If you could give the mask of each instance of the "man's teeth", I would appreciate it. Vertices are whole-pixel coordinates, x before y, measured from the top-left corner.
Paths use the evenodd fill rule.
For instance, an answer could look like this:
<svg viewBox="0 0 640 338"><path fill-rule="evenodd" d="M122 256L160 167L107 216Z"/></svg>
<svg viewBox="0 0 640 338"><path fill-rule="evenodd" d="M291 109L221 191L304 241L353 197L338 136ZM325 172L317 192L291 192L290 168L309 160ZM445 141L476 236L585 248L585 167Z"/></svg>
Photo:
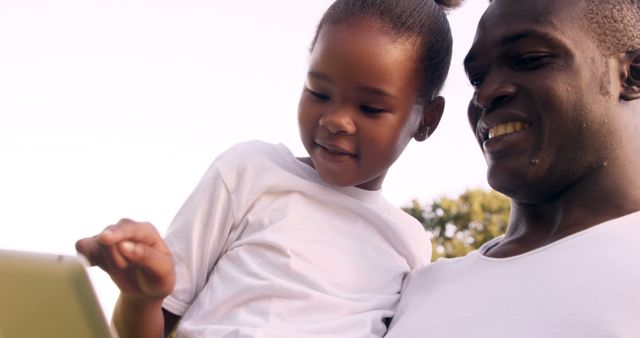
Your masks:
<svg viewBox="0 0 640 338"><path fill-rule="evenodd" d="M530 125L527 123L518 121L516 122L509 122L497 125L489 129L488 135L488 139L491 139L495 137L503 135L521 131L527 129Z"/></svg>

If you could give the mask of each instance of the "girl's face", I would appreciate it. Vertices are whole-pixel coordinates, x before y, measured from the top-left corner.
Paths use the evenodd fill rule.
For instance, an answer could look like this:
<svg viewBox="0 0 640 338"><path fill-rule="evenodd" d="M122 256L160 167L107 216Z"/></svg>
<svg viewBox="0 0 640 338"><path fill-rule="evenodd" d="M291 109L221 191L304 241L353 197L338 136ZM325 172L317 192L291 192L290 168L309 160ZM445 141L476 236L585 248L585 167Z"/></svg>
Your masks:
<svg viewBox="0 0 640 338"><path fill-rule="evenodd" d="M315 168L327 183L342 186L355 186L369 190L379 189L389 168L402 152L410 140L417 135L418 128L423 119L423 108L418 99L417 82L414 77L416 66L416 54L411 41L396 39L381 28L375 20L356 20L346 24L329 25L322 28L311 54L311 61L303 92L300 99L298 116L301 138Z"/></svg>

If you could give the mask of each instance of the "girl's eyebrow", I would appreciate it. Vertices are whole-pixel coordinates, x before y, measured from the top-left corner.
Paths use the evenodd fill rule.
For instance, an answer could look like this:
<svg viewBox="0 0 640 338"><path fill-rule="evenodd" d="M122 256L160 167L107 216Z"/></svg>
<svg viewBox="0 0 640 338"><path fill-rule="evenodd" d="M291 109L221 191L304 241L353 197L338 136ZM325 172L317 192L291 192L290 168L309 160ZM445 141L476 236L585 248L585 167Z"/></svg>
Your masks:
<svg viewBox="0 0 640 338"><path fill-rule="evenodd" d="M383 97L395 100L398 100L398 97L381 88L374 86L358 86L357 90L364 93ZM331 84L333 83L333 80L328 76L322 73L315 71L308 71L307 76L316 80L319 81Z"/></svg>
<svg viewBox="0 0 640 338"><path fill-rule="evenodd" d="M381 88L373 86L359 86L358 89L360 91L368 94L372 94L377 96L381 96L387 98L395 100L398 100L398 98L390 93Z"/></svg>
<svg viewBox="0 0 640 338"><path fill-rule="evenodd" d="M308 71L307 74L307 76L315 79L319 81L330 83L334 83L333 82L327 75L320 73L316 71Z"/></svg>

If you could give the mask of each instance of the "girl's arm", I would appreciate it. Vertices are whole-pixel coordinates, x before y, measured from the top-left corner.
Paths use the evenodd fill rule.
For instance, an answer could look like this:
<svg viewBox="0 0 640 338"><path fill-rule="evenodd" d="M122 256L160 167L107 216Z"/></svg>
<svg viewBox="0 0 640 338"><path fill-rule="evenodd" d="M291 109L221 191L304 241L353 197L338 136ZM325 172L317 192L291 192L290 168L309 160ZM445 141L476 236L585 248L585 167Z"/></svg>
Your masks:
<svg viewBox="0 0 640 338"><path fill-rule="evenodd" d="M76 244L77 250L85 256L92 265L97 265L107 272L118 287L121 293L113 313L112 322L121 338L134 337L150 337L157 338L163 335L165 325L162 307L162 300L171 293L175 285L175 270L172 256L170 251L153 225L146 223L135 222L125 218L116 224L108 227L101 233L96 236L79 240Z"/></svg>
<svg viewBox="0 0 640 338"><path fill-rule="evenodd" d="M139 299L131 299L125 295L121 294L115 307L112 319L112 324L115 328L120 338L126 338L130 337L143 338L147 337L152 338L164 337L164 319L161 305L163 300L150 301Z"/></svg>

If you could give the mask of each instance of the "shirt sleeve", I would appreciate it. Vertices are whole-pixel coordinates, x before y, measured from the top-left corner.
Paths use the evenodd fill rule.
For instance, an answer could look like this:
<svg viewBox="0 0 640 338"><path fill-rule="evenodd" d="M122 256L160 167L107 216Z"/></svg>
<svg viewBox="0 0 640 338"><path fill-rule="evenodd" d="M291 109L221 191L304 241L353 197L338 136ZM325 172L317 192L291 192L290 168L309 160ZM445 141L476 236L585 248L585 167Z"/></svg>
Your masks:
<svg viewBox="0 0 640 338"><path fill-rule="evenodd" d="M195 189L184 203L168 229L165 239L173 255L176 272L176 285L172 293L164 300L163 307L174 314L182 316L200 292L206 283L209 275L220 256L226 251L233 240L231 234L236 224L232 196L219 170L214 162Z"/></svg>

